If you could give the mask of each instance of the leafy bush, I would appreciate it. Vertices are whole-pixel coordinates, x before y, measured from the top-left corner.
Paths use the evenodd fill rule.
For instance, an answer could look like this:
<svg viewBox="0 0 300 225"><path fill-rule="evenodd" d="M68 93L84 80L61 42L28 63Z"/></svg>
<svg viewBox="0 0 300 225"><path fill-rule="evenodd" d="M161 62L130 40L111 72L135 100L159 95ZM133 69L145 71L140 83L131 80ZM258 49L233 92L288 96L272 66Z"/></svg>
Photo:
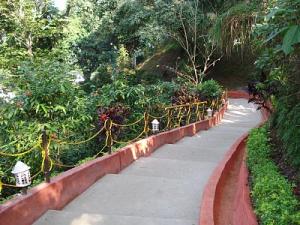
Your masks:
<svg viewBox="0 0 300 225"><path fill-rule="evenodd" d="M286 157L294 166L300 170L300 126L299 128L300 122L300 104L297 99L289 98L291 99L282 99L278 101L276 108L276 114L273 121L277 131L278 136L280 136L286 151L284 153Z"/></svg>
<svg viewBox="0 0 300 225"><path fill-rule="evenodd" d="M74 79L68 71L68 67L59 61L47 59L35 59L21 64L14 76L6 76L6 73L0 73L0 77L3 79L2 85L8 90L14 90L15 96L12 100L1 105L0 110L0 146L7 145L0 150L9 153L18 153L26 151L35 146L41 134L42 129L46 128L48 134L55 139L64 139L71 136L69 141L82 140L86 139L96 132L93 122L97 119L95 98L91 96L85 96L78 84L74 83ZM97 152L96 142L90 142L84 145L72 146L72 152L70 146L59 146L52 141L50 148L52 159L70 165L77 163L78 160L93 155ZM40 171L42 160L41 152L38 148L34 148L34 151L22 156L16 157L0 157L0 170L2 182L9 183L14 183L14 179L10 171L17 160L21 160L31 167L31 173L35 174ZM1 193L4 197L14 193L7 188Z"/></svg>
<svg viewBox="0 0 300 225"><path fill-rule="evenodd" d="M199 101L199 97L196 92L185 86L182 86L178 91L177 89L172 97L172 103L173 105L177 105L190 104L188 103Z"/></svg>
<svg viewBox="0 0 300 225"><path fill-rule="evenodd" d="M252 130L248 139L247 146L248 151L247 154L247 163L251 173L252 183L252 191L251 193L254 204L255 211L263 225L293 225L300 224L299 215L299 203L294 195L292 191L293 185L286 180L278 171L278 169L274 162L270 158L271 148L268 142L268 133L266 127Z"/></svg>
<svg viewBox="0 0 300 225"><path fill-rule="evenodd" d="M218 98L222 96L223 91L223 87L216 81L212 79L210 80L205 81L197 86L197 89L200 95L200 98L203 100L210 100Z"/></svg>
<svg viewBox="0 0 300 225"><path fill-rule="evenodd" d="M276 1L267 1L266 8L259 13L263 16L257 22L255 28L255 42L257 49L261 49L260 56L255 64L258 69L264 71L267 75L267 80L268 84L263 86L260 90L264 92L264 98L269 100L271 99L275 100L273 124L272 125L276 130L284 146L283 157L286 158L300 171L300 131L299 127L300 121L300 103L299 92L300 88L299 63L300 53L299 48L300 36L299 29L300 9L300 0L278 0ZM275 83L276 90L270 90Z"/></svg>

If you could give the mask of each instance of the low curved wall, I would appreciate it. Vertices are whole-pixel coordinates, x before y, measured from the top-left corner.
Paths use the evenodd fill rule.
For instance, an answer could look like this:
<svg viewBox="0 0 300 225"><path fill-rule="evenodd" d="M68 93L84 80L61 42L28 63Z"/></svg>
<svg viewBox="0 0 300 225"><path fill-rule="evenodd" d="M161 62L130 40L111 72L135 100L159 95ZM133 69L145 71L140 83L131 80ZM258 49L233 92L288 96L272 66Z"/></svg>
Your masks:
<svg viewBox="0 0 300 225"><path fill-rule="evenodd" d="M232 225L258 225L257 219L256 216L253 211L251 203L250 195L250 191L248 181L248 171L245 160L243 160L241 166L237 185L236 194L234 202L234 211L232 219ZM245 145L243 148L245 149Z"/></svg>
<svg viewBox="0 0 300 225"><path fill-rule="evenodd" d="M168 131L154 135L129 145L110 155L93 160L75 168L69 170L53 178L50 183L43 183L29 190L27 195L17 197L0 206L0 224L6 225L10 224L19 225L30 225L49 209L57 210L61 209L72 200L83 192L99 179L107 174L114 174L118 173L140 157L144 156L148 156L158 148L165 144L172 144L186 136L192 136L202 130L206 130L220 122L227 108L227 102L212 118Z"/></svg>
<svg viewBox="0 0 300 225"><path fill-rule="evenodd" d="M235 164L237 163L239 155L245 157L246 142L248 135L248 131L238 139L230 149L213 173L205 187L202 198L200 213L199 225L216 225L220 224L243 225L257 225L257 219L253 211L253 210L250 198L250 192L248 184L248 171L246 165L245 159L242 159L240 164L238 177L236 181L235 191L229 204L232 205L230 211L223 212L228 221L221 221L224 223L218 223L219 214L222 202L221 196L224 191L224 184L230 177ZM249 98L249 94L242 91L229 91L228 94L229 98ZM261 110L262 116L262 124L267 120L270 115L271 114L264 109Z"/></svg>
<svg viewBox="0 0 300 225"><path fill-rule="evenodd" d="M235 91L228 91L228 98L242 98L249 99L249 97L250 97L248 92L239 90Z"/></svg>

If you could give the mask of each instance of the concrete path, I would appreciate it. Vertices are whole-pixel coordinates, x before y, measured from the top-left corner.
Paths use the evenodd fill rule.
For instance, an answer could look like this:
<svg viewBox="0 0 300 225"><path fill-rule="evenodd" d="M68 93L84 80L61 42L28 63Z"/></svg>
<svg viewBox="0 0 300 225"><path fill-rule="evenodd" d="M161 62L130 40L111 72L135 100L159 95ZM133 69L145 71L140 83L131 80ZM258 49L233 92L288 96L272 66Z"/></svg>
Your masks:
<svg viewBox="0 0 300 225"><path fill-rule="evenodd" d="M230 105L221 124L207 131L203 131L192 137L187 137L174 144L164 145L149 157L140 159L119 174L107 175L70 203L61 211L49 211L34 224L36 225L139 225L197 225L198 221L202 192L204 187L213 171L233 143L243 134L259 123L261 118L259 113L252 104L248 104L246 100L240 99L229 99Z"/></svg>

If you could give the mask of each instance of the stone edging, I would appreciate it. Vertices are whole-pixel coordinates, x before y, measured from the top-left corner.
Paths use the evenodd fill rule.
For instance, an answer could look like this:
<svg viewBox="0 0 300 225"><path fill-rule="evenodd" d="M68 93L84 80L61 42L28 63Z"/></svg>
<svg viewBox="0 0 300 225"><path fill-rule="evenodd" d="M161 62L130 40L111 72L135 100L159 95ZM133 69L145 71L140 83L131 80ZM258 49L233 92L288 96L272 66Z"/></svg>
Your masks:
<svg viewBox="0 0 300 225"><path fill-rule="evenodd" d="M11 200L0 206L0 212L1 224L30 225L48 210L60 210L71 201L83 192L98 180L107 174L116 174L118 173L140 157L144 156L148 156L158 148L165 144L172 144L186 136L192 136L202 130L206 130L218 124L222 119L227 108L227 102L212 118L168 131L154 135L129 145L110 155L96 159L62 173L52 179L50 183L43 183L29 190L27 195L23 196L19 196Z"/></svg>

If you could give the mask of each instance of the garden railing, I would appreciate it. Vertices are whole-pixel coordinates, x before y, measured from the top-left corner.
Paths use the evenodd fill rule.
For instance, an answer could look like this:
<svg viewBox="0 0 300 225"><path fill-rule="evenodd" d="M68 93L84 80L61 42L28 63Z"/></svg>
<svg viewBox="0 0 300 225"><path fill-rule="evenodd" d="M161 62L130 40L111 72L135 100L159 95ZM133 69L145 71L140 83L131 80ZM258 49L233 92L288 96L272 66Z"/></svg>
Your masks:
<svg viewBox="0 0 300 225"><path fill-rule="evenodd" d="M46 182L50 182L50 174L54 166L62 168L72 168L77 165L66 165L51 158L51 147L52 143L62 146L69 145L80 145L91 141L100 135L105 136L103 146L99 152L92 157L93 159L106 154L112 154L114 143L120 146L132 143L144 137L148 137L151 131L149 127L153 119L158 119L162 128L158 131L161 132L186 125L190 124L191 122L195 122L203 120L207 114L207 109L211 108L213 113L219 110L227 98L227 92L224 92L221 98L210 101L189 103L191 104L174 105L163 109L163 115L159 116L153 115L147 111L136 121L129 124L119 124L110 119L111 118L106 119L101 129L86 140L71 142L66 141L67 138L63 140L54 137L44 129L36 142L31 149L20 153L9 153L6 151L0 151L0 156L5 157L15 157L19 159L28 154L39 149L41 154L40 170L31 177L31 181L42 174ZM121 140L120 135L114 134L113 130L120 130L132 127L134 126L138 126L143 128L141 132L135 137L128 140ZM4 186L4 188L20 188L15 185L2 182L3 178L8 181L7 177L3 177L0 180L0 192ZM3 146L0 149L6 149L10 144ZM142 123L142 125L138 125Z"/></svg>

